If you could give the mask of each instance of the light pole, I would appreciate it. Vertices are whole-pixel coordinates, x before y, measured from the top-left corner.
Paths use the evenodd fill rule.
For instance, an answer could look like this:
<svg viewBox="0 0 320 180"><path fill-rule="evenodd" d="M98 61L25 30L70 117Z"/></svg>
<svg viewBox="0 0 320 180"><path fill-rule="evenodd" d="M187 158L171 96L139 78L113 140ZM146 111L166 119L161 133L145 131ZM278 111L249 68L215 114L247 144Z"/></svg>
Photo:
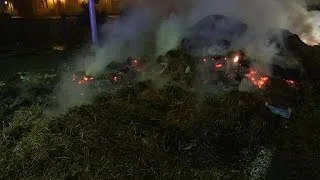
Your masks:
<svg viewBox="0 0 320 180"><path fill-rule="evenodd" d="M92 43L95 45L99 44L98 43L97 30L96 17L95 8L95 4L94 0L89 0L89 4L90 20L91 29Z"/></svg>

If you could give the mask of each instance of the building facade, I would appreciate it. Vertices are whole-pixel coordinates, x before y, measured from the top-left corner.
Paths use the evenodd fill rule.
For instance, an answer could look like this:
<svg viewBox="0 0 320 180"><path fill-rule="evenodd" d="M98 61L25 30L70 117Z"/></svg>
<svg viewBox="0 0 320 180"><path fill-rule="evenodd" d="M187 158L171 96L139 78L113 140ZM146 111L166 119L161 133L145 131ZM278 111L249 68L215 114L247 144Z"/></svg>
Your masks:
<svg viewBox="0 0 320 180"><path fill-rule="evenodd" d="M59 16L63 14L70 15L75 15L79 13L83 10L82 8L82 4L84 3L88 3L88 0L33 0L32 4L33 14L35 16ZM120 0L99 0L96 6L97 11L107 13L118 13L119 11L119 6Z"/></svg>
<svg viewBox="0 0 320 180"><path fill-rule="evenodd" d="M0 0L0 13L6 13L10 14L14 16L18 14L18 12L16 6L16 2L13 0Z"/></svg>

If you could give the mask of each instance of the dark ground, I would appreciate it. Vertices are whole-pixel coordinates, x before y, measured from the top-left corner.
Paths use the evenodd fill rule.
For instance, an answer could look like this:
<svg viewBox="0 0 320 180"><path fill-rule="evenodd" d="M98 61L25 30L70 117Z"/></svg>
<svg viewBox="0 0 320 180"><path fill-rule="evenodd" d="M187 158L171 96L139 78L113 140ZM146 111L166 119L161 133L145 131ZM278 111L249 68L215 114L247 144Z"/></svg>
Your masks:
<svg viewBox="0 0 320 180"><path fill-rule="evenodd" d="M88 35L89 27L87 26L81 26L77 25L76 19L70 17L64 22L60 19L55 18L51 19L14 19L6 20L4 19L0 20L0 24L1 40L0 45L2 48L15 47L40 48L44 49L52 47L53 44L59 44L70 45L68 46L73 47L85 41L90 40Z"/></svg>
<svg viewBox="0 0 320 180"><path fill-rule="evenodd" d="M18 72L25 71L44 71L56 68L63 62L65 62L69 59L73 52L82 47L82 45L90 41L90 30L88 26L81 26L76 24L76 21L73 17L66 20L65 24L59 19L22 19L0 20L0 33L1 37L0 46L0 80L4 80ZM59 48L63 48L65 50L59 50Z"/></svg>

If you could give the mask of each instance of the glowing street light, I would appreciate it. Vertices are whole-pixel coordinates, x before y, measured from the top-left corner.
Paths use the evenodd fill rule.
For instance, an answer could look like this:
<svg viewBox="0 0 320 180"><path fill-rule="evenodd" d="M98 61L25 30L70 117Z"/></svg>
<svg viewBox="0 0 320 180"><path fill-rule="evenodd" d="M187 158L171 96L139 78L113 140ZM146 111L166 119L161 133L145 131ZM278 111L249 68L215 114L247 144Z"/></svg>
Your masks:
<svg viewBox="0 0 320 180"><path fill-rule="evenodd" d="M4 1L4 4L7 5L8 3L8 1Z"/></svg>

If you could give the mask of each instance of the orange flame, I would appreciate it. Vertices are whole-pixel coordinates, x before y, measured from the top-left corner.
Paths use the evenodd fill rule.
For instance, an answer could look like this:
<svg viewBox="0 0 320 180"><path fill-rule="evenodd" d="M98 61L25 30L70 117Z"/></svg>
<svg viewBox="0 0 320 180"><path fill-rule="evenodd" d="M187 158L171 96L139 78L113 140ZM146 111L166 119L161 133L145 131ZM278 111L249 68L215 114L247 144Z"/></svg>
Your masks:
<svg viewBox="0 0 320 180"><path fill-rule="evenodd" d="M85 76L84 76L80 79L77 78L79 77L75 75L75 74L73 74L72 81L77 81L77 82L79 85L88 83L93 80L95 79L93 77Z"/></svg>
<svg viewBox="0 0 320 180"><path fill-rule="evenodd" d="M224 66L221 64L216 64L215 66L216 68L220 68Z"/></svg>
<svg viewBox="0 0 320 180"><path fill-rule="evenodd" d="M250 71L246 76L251 80L253 84L260 88L264 88L269 81L269 77L265 76L262 76L258 74L258 72L252 69L250 69Z"/></svg>

